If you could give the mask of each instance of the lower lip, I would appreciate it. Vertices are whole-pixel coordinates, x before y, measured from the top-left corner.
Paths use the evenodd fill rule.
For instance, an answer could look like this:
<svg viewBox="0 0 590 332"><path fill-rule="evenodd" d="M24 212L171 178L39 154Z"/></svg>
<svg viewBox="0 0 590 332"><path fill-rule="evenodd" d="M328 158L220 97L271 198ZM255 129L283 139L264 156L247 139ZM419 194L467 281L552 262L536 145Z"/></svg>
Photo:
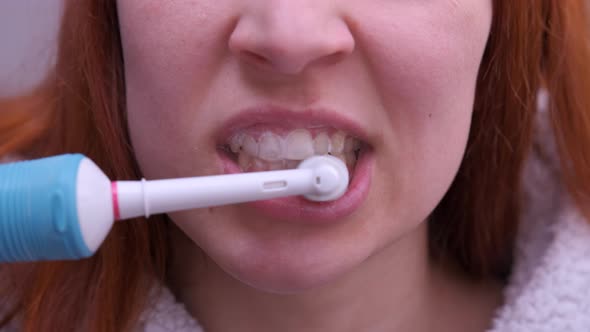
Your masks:
<svg viewBox="0 0 590 332"><path fill-rule="evenodd" d="M326 202L315 202L307 200L300 196L280 198L270 200L250 202L245 204L248 207L267 217L279 220L307 223L329 223L343 220L359 208L365 200L368 194L372 178L373 158L373 153L369 150L361 152L350 181L347 192L340 198L334 201ZM228 174L241 173L239 166L224 153L220 151L219 156L223 166L224 172Z"/></svg>

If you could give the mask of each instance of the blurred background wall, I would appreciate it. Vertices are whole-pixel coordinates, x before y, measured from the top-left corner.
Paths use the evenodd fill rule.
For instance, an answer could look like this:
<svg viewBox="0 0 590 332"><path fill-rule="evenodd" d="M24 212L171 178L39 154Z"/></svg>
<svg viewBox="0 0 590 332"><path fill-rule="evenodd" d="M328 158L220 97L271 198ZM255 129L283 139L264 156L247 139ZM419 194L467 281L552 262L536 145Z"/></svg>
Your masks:
<svg viewBox="0 0 590 332"><path fill-rule="evenodd" d="M47 68L55 60L55 42L62 11L62 0L0 0L0 96L12 95L23 91L35 85L44 75Z"/></svg>

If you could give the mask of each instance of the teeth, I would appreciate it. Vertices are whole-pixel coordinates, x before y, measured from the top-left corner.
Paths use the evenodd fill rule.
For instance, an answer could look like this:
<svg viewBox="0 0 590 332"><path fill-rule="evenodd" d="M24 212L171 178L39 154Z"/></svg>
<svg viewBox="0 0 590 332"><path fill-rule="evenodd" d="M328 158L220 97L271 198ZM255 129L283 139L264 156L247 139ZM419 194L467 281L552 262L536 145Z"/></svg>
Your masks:
<svg viewBox="0 0 590 332"><path fill-rule="evenodd" d="M360 141L355 139L351 137L347 137L344 144L343 151L346 152L351 152L359 149L360 147Z"/></svg>
<svg viewBox="0 0 590 332"><path fill-rule="evenodd" d="M233 153L237 153L240 152L240 151L245 134L239 133L235 135L230 139L230 148Z"/></svg>
<svg viewBox="0 0 590 332"><path fill-rule="evenodd" d="M285 167L288 169L292 169L297 168L300 162L300 160L288 160L287 162L286 160Z"/></svg>
<svg viewBox="0 0 590 332"><path fill-rule="evenodd" d="M253 158L252 160L251 167L255 169L261 169L266 167L267 165L267 163L263 160L257 158Z"/></svg>
<svg viewBox="0 0 590 332"><path fill-rule="evenodd" d="M314 145L314 150L315 154L321 155L328 154L330 150L330 139L328 135L324 133L321 133L316 136L313 143Z"/></svg>
<svg viewBox="0 0 590 332"><path fill-rule="evenodd" d="M297 129L289 134L286 139L286 158L292 160L302 160L311 156L315 154L314 153L313 140L310 132L304 129Z"/></svg>
<svg viewBox="0 0 590 332"><path fill-rule="evenodd" d="M275 170L294 169L298 167L300 160L292 160L268 161L241 153L238 159L238 163L241 169L246 172L262 171ZM341 159L346 165L351 172L356 164L356 159L354 151L349 153L339 154L334 155L334 157Z"/></svg>
<svg viewBox="0 0 590 332"><path fill-rule="evenodd" d="M290 132L286 137L282 137L270 131L261 133L257 138L244 132L238 133L231 137L228 144L231 151L237 155L237 162L243 171L259 171L289 169L296 168L302 160L314 155L323 155L330 154L342 160L350 170L354 169L361 144L359 140L348 136L344 133L339 131L329 135L327 130L321 131L316 128L309 128L316 133L314 139L309 129L297 129Z"/></svg>
<svg viewBox="0 0 590 332"><path fill-rule="evenodd" d="M252 162L252 158L249 154L245 153L240 153L238 157L238 163L239 165L242 170L246 170L250 169Z"/></svg>
<svg viewBox="0 0 590 332"><path fill-rule="evenodd" d="M264 133L259 140L259 150L258 157L265 160L270 161L274 161L282 159L282 154L281 139L276 135L272 133Z"/></svg>
<svg viewBox="0 0 590 332"><path fill-rule="evenodd" d="M331 136L331 147L330 151L333 155L342 153L344 149L345 138L346 138L345 134L341 132L337 132Z"/></svg>
<svg viewBox="0 0 590 332"><path fill-rule="evenodd" d="M332 154L332 156L333 156L340 159L345 162L346 162L346 158L344 154L340 153L335 153L337 154Z"/></svg>
<svg viewBox="0 0 590 332"><path fill-rule="evenodd" d="M243 140L242 145L243 151L248 154L252 156L258 156L258 150L259 146L255 139L253 137L249 136L246 135Z"/></svg>
<svg viewBox="0 0 590 332"><path fill-rule="evenodd" d="M257 171L280 170L287 169L287 162L283 161L268 161L253 157L249 156L242 156L243 154L238 157L238 163L240 167L243 171ZM294 166L289 168L296 168L297 165Z"/></svg>
<svg viewBox="0 0 590 332"><path fill-rule="evenodd" d="M348 152L344 154L345 159L344 160L349 169L352 169L356 163L356 159L357 159L354 152Z"/></svg>
<svg viewBox="0 0 590 332"><path fill-rule="evenodd" d="M268 164L268 170L281 170L286 168L286 162L282 160L278 161L270 162Z"/></svg>

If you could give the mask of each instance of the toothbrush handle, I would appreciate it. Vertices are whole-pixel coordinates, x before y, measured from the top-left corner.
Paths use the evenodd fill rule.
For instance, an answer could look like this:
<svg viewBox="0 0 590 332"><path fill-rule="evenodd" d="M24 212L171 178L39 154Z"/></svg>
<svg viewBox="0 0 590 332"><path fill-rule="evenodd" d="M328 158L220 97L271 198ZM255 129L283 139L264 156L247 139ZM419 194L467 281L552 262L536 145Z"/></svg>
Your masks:
<svg viewBox="0 0 590 332"><path fill-rule="evenodd" d="M168 212L246 202L306 194L314 191L314 171L310 169L293 169L276 171L207 176L188 178L144 181L116 181L116 188L118 200L119 220Z"/></svg>
<svg viewBox="0 0 590 332"><path fill-rule="evenodd" d="M75 259L91 256L104 239L113 222L112 211L106 211L111 203L109 182L105 175L87 158L79 154L69 154L28 161L0 165L0 262Z"/></svg>

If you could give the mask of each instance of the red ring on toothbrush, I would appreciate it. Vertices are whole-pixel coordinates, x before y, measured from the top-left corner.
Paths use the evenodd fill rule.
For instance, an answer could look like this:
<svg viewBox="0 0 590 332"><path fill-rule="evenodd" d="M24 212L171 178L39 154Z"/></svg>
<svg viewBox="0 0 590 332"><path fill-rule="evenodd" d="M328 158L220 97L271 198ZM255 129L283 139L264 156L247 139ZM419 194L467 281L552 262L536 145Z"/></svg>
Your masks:
<svg viewBox="0 0 590 332"><path fill-rule="evenodd" d="M111 184L112 197L113 205L113 210L115 222L116 221L120 219L120 211L118 201L118 195L117 184L114 180Z"/></svg>

